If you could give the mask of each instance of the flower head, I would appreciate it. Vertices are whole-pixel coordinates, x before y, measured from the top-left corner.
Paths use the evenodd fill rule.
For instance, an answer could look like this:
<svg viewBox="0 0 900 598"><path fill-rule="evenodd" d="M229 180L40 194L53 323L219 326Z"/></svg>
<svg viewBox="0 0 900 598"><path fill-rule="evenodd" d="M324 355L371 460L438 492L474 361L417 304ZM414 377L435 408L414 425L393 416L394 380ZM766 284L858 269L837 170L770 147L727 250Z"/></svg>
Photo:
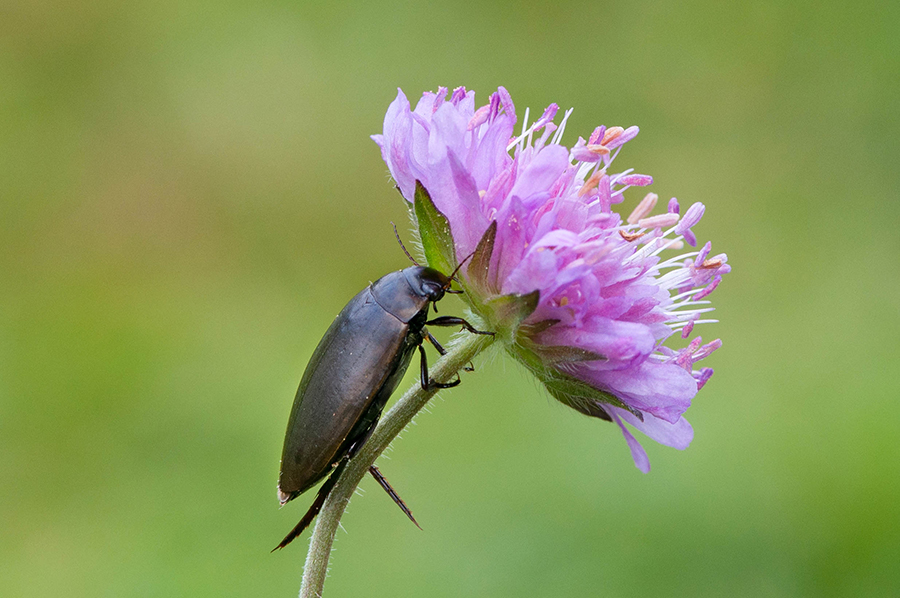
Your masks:
<svg viewBox="0 0 900 598"><path fill-rule="evenodd" d="M459 88L448 96L446 88L424 94L413 110L402 90L386 112L383 134L373 136L403 196L414 205L420 235L430 265L449 271L473 252L460 277L470 306L505 343L508 351L539 377L555 398L585 414L614 422L622 429L638 469L649 471L648 457L625 423L660 443L684 450L693 438L693 430L683 416L699 389L709 380L713 370L694 366L722 344L719 340L704 344L698 336L678 350L663 343L690 338L695 325L715 321L702 318L712 309L707 298L730 269L725 254L711 255L711 244L684 252L684 245L697 246L693 229L706 209L700 202L692 205L682 214L676 198L657 211L658 196L647 193L624 218L612 207L625 202L628 188L651 185L652 177L629 170L615 172L611 166L624 145L638 134L638 127L599 127L569 148L560 144L571 109L556 123L558 107L553 103L530 125L526 109L520 135L513 136L517 118L511 97L501 86L486 105L476 108L474 92Z"/></svg>

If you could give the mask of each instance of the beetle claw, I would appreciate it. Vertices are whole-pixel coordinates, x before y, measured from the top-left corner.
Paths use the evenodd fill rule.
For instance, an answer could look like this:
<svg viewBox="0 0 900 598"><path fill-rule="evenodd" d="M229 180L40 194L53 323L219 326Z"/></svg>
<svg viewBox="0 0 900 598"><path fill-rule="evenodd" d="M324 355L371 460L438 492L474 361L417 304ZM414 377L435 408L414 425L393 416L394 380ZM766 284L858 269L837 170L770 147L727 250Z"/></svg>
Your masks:
<svg viewBox="0 0 900 598"><path fill-rule="evenodd" d="M444 389L451 388L457 386L462 382L458 375L455 381L448 383L443 383L437 382L433 379L429 381L428 386L429 389L433 388Z"/></svg>

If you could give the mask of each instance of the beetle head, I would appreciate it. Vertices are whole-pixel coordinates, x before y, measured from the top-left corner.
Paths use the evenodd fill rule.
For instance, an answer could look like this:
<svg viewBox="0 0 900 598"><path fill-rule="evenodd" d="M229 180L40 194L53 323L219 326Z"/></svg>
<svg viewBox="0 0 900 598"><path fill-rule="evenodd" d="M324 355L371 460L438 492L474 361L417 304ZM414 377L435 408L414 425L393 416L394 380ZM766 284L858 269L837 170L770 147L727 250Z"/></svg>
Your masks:
<svg viewBox="0 0 900 598"><path fill-rule="evenodd" d="M451 284L452 279L435 269L426 267L415 266L405 269L409 274L407 278L416 293L422 297L433 303L441 300Z"/></svg>
<svg viewBox="0 0 900 598"><path fill-rule="evenodd" d="M416 270L416 277L422 281L420 288L420 295L429 297L429 300L433 302L439 301L443 297L445 293L456 294L462 293L464 291L451 289L451 285L454 280L461 267L474 255L474 251L466 257L460 262L449 276L445 275L439 271L429 267L408 268L407 270Z"/></svg>

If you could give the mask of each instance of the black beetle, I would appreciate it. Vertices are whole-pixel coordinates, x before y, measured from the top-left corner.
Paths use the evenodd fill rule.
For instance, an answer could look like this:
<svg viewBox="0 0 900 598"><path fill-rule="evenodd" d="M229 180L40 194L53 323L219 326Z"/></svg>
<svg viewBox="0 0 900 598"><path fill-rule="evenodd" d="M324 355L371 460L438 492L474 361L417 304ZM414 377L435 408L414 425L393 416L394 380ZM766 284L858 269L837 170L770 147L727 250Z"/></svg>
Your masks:
<svg viewBox="0 0 900 598"><path fill-rule="evenodd" d="M449 388L459 384L460 379L444 385L429 379L423 341L428 340L443 354L444 350L424 326L460 326L475 334L494 334L477 330L462 318L446 316L428 320L429 306L442 299L445 293L461 293L450 289L455 271L449 276L431 268L416 265L380 278L355 296L334 320L312 355L301 380L291 411L284 443L278 489L279 501L284 504L311 488L331 472L304 517L276 548L283 548L304 530L318 513L349 459L359 450L373 432L388 399L400 382L417 348L421 356L420 379L423 388ZM409 518L418 526L410 511L373 464L369 471Z"/></svg>

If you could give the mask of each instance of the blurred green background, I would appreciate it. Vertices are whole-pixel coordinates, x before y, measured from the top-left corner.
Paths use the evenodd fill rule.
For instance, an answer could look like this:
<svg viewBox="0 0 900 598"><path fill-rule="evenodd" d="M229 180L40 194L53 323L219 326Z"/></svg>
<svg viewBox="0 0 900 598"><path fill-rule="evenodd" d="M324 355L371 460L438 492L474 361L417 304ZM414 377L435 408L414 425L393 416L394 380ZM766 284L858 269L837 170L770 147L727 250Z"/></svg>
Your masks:
<svg viewBox="0 0 900 598"><path fill-rule="evenodd" d="M557 405L515 365L500 356L483 360L460 388L444 393L379 463L426 528L419 532L368 478L339 531L326 596L886 596L900 593L900 386L893 371L900 353L900 183L900 4L825 2L445 2L435 3L217 2L49 2L0 5L0 596L292 596L298 590L308 534L280 554L268 552L305 511L307 497L278 510L275 485L285 422L303 366L333 316L366 282L406 264L388 224L406 215L370 134L377 133L398 85L412 98L441 85L470 87L483 102L499 84L509 88L518 108L576 107L565 140L570 144L599 124L642 127L616 164L655 175L654 191L709 207L697 234L728 254L734 269L714 296L721 323L700 331L726 343L707 363L718 371L688 413L697 437L685 453L645 442L654 470L647 476L636 471L618 430Z"/></svg>

